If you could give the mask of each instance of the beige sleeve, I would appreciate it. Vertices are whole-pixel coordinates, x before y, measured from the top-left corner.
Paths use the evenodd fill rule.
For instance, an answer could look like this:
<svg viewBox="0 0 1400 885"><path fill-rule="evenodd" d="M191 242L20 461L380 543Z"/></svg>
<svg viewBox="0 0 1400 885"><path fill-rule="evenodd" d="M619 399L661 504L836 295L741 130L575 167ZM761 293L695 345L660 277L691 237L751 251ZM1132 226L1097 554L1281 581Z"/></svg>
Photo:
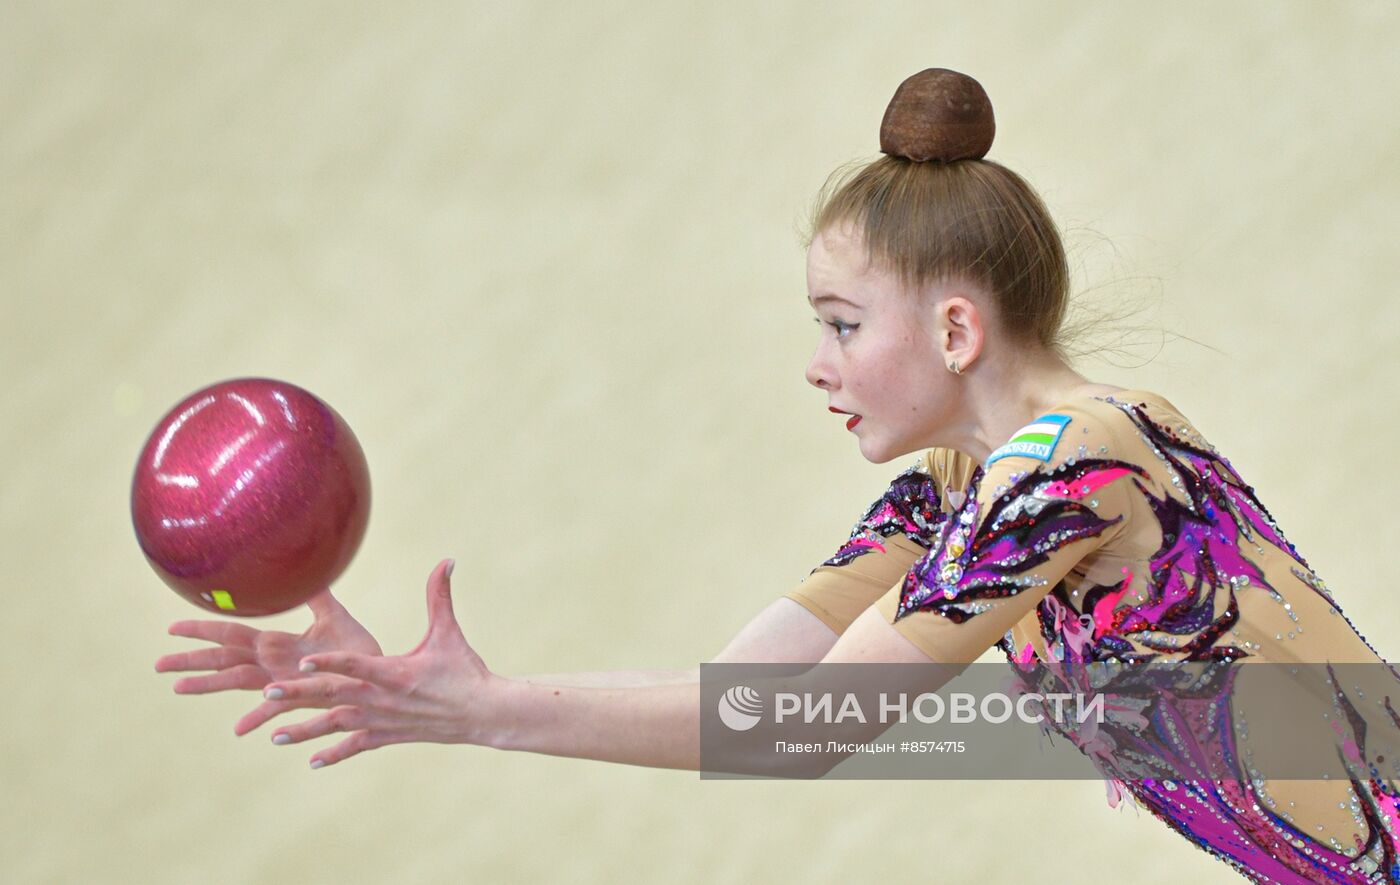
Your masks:
<svg viewBox="0 0 1400 885"><path fill-rule="evenodd" d="M924 548L903 536L892 536L885 541L885 552L872 551L859 556L844 566L820 566L800 584L784 595L808 609L838 634L843 633L862 612L903 579L915 560L927 552Z"/></svg>
<svg viewBox="0 0 1400 885"><path fill-rule="evenodd" d="M843 633L858 616L903 580L913 563L927 553L927 549L905 535L893 534L882 539L884 552L873 550L856 557L843 566L820 565L785 596L804 606L838 634ZM922 468L931 478L940 498L940 511L945 514L951 509L945 494L950 489L965 491L975 463L970 457L951 450L930 449L922 457Z"/></svg>

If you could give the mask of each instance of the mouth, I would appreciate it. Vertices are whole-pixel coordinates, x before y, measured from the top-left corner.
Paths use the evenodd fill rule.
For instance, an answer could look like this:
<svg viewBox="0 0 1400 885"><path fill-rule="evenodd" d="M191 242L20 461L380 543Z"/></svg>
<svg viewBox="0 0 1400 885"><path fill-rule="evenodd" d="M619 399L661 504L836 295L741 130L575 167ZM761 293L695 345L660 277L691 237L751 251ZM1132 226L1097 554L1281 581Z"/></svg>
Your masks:
<svg viewBox="0 0 1400 885"><path fill-rule="evenodd" d="M847 430L852 430L859 422L862 416L854 413L846 412L833 406L829 406L829 411L838 414L843 414L851 416L846 423Z"/></svg>

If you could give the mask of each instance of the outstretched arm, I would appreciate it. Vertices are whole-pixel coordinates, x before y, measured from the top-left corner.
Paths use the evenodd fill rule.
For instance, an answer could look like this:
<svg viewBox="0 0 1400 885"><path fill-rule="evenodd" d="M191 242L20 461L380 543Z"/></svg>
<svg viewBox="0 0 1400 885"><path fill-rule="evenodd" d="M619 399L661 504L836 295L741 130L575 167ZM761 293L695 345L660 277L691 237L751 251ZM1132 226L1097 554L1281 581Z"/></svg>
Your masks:
<svg viewBox="0 0 1400 885"><path fill-rule="evenodd" d="M766 607L714 658L713 663L814 663L826 659L857 616L903 577L946 517L937 489L951 480L922 460L902 473L867 509L833 557L820 565L793 591ZM673 670L636 670L532 675L511 680L487 679L492 686L510 690L497 699L506 707L532 710L536 717L511 717L514 728L475 734L471 741L506 748L671 767L692 768L699 763L685 754L696 750L700 671L693 667ZM335 731L353 731L351 739L314 758L313 763L332 763L369 747L397 741L394 732L362 728L363 711L328 683L317 687L324 695L312 699L281 685L286 698L266 701L263 707L342 706L317 720L275 732L274 741L295 742ZM885 640L897 640L902 654L909 646L884 623L867 623L864 629L880 631ZM612 724L587 712L594 703L613 710ZM549 734L567 727L574 742L555 743ZM868 647L866 641L850 639L843 655ZM616 741L624 731L636 745L628 747ZM957 453L944 453L940 465Z"/></svg>
<svg viewBox="0 0 1400 885"><path fill-rule="evenodd" d="M269 684L266 694L284 710L301 707L328 708L323 715L274 731L273 743L295 743L339 732L351 732L345 740L312 756L312 767L337 763L367 749L411 741L460 743L646 766L699 770L700 687L698 681L625 688L577 687L537 684L493 674L465 639L452 608L449 561L444 561L432 572L427 585L429 628L421 644L405 656L385 657L338 652L309 655L301 665L312 677ZM832 645L822 661L928 663L928 658L880 617L862 617ZM795 676L788 687L801 691Z"/></svg>
<svg viewBox="0 0 1400 885"><path fill-rule="evenodd" d="M693 770L700 770L700 688L698 679L692 683L629 689L556 689L507 679L494 685L495 707L477 742L496 748L649 766ZM930 664L930 659L872 609L853 623L817 661L824 664L855 663ZM773 691L820 691L822 687L807 675L787 679L749 680L770 696ZM752 760L751 773L778 774L767 754ZM926 691L935 687L925 683L919 687ZM860 737L868 741L873 733Z"/></svg>
<svg viewBox="0 0 1400 885"><path fill-rule="evenodd" d="M382 654L376 641L326 589L309 603L315 620L303 635L256 630L250 626L222 621L181 621L171 625L170 634L211 641L217 646L166 655L156 662L157 672L215 671L181 678L174 685L176 693L203 693L236 689L260 690L275 680L284 682L307 677L296 668L301 658L317 652L350 651L375 656ZM770 663L817 662L837 639L838 631L830 626L833 615L820 603L870 592L865 585L876 586L893 565L883 559L913 559L911 552L901 550L897 555L864 557L858 564L836 572L820 569L817 578L804 582L806 606L786 597L775 600L750 620L712 661L716 663ZM599 688L697 684L700 679L699 666L689 668L603 671L528 675L517 680L529 684ZM235 734L246 734L291 706L279 699L268 698L236 723ZM819 618L807 607L815 603L825 616ZM892 567L905 568L908 562L896 562ZM842 629L847 625L838 619L835 623Z"/></svg>

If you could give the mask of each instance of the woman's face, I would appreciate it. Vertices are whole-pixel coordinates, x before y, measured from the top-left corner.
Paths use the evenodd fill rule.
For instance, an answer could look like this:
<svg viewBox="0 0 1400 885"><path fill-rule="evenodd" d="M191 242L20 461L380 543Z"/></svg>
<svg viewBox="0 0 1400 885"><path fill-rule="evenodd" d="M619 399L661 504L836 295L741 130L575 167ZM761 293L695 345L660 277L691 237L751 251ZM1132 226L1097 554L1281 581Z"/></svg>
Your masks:
<svg viewBox="0 0 1400 885"><path fill-rule="evenodd" d="M858 440L863 457L876 464L931 446L954 412L956 388L943 356L935 311L928 300L902 292L897 277L881 268L867 267L862 236L851 227L821 232L812 242L807 255L807 281L810 301L822 325L819 343L805 371L808 382L827 392L829 407L858 417L841 416Z"/></svg>

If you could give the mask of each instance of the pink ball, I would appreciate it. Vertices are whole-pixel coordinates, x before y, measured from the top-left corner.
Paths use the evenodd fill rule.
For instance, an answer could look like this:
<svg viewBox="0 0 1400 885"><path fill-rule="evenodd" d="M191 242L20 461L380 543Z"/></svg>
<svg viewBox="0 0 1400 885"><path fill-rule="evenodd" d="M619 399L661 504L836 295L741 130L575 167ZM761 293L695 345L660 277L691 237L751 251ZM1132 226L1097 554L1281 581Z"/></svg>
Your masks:
<svg viewBox="0 0 1400 885"><path fill-rule="evenodd" d="M156 573L179 594L208 611L240 616L268 615L297 607L335 580L352 560L366 531L370 500L370 482L365 457L351 429L334 409L308 391L286 382L262 378L242 378L217 383L191 394L163 417L147 439L136 466L131 493L132 520L140 547Z"/></svg>

